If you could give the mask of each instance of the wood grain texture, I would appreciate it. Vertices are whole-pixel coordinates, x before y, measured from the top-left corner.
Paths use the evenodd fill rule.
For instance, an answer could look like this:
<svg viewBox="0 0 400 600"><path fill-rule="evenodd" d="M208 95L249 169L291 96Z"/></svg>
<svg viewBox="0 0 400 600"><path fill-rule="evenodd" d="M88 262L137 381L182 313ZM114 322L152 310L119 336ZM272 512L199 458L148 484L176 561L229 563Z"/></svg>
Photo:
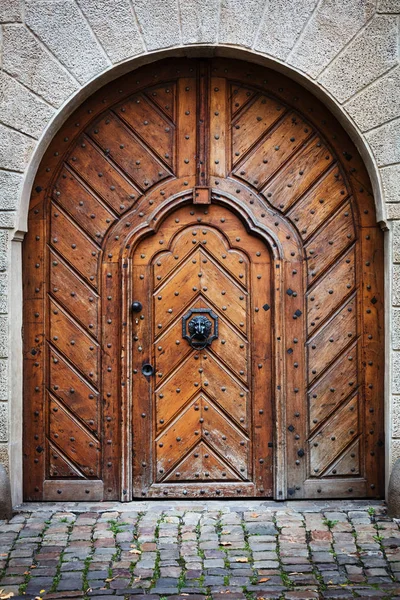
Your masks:
<svg viewBox="0 0 400 600"><path fill-rule="evenodd" d="M270 314L261 308L271 296L270 283L270 258L268 248L255 238L248 235L242 223L228 210L212 205L208 209L185 207L173 212L163 223L157 234L143 241L137 248L133 257L132 281L144 308L133 322L133 367L141 400L134 405L133 423L153 415L149 448L145 455L153 456L153 479L148 465L138 464L141 473L134 476L143 488L135 490L137 496L143 489L144 472L148 473L145 495L174 494L172 481L187 482L186 494L197 496L204 492L202 484L219 483L229 479L235 491L242 481L252 481L254 485L245 489L251 495L262 495L272 491L272 450L268 448L268 441L272 440L272 404L268 402L272 363L270 359L271 333ZM196 316L196 310L210 310L218 319L218 337L202 351L192 348L182 337L182 318L192 310L191 318ZM147 378L140 372L144 359L154 366L154 376ZM134 440L134 455L142 456L143 437ZM189 459L193 455L196 471L188 469ZM145 293L145 281L151 282ZM206 216L207 224L198 223ZM144 331L145 322L151 323Z"/></svg>
<svg viewBox="0 0 400 600"><path fill-rule="evenodd" d="M233 497L250 496L283 498L381 497L383 493L383 383L384 361L383 299L383 236L376 222L371 185L358 152L336 120L314 97L286 77L259 66L225 59L176 59L148 65L107 85L80 106L55 136L40 166L32 191L28 233L24 242L24 483L26 500L129 499L133 497ZM182 316L210 309L218 318L218 337L202 350L192 348L182 334ZM144 364L154 367L154 376L142 375ZM132 301L141 302L142 311L132 313Z"/></svg>

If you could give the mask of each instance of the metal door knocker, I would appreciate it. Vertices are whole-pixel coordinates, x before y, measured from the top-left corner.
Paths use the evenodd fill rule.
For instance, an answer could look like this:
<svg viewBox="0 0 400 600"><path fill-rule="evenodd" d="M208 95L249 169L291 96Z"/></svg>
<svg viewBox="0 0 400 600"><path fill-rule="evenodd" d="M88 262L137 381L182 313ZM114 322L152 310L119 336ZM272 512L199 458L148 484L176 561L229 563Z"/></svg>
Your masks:
<svg viewBox="0 0 400 600"><path fill-rule="evenodd" d="M199 350L203 349L212 343L213 340L218 338L218 316L210 309L198 308L200 309L190 309L182 318L182 337L187 340L192 348Z"/></svg>

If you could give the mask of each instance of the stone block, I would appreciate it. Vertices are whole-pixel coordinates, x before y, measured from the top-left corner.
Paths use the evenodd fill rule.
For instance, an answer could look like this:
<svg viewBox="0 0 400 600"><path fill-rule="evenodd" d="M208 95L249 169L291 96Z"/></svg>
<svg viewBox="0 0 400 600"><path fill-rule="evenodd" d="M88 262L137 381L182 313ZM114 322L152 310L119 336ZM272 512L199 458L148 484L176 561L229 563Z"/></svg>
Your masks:
<svg viewBox="0 0 400 600"><path fill-rule="evenodd" d="M158 0L134 0L134 9L140 25L146 47L148 50L152 50L169 47L181 44L180 22L178 4L177 0L164 0L161 2Z"/></svg>
<svg viewBox="0 0 400 600"><path fill-rule="evenodd" d="M0 169L3 168L23 172L27 164L36 144L35 140L32 139L21 133L11 129L0 123Z"/></svg>
<svg viewBox="0 0 400 600"><path fill-rule="evenodd" d="M393 396L392 401L392 437L395 438L400 439L400 396Z"/></svg>
<svg viewBox="0 0 400 600"><path fill-rule="evenodd" d="M8 292L8 282L9 284L8 277L8 273L0 273L0 296L7 296Z"/></svg>
<svg viewBox="0 0 400 600"><path fill-rule="evenodd" d="M390 441L391 453L391 464L393 465L396 460L400 458L400 439L393 439Z"/></svg>
<svg viewBox="0 0 400 600"><path fill-rule="evenodd" d="M87 22L75 2L67 2L63 0L27 0L25 18L26 24L67 68L81 84L86 82L104 70L109 66L109 62L102 48L96 39Z"/></svg>
<svg viewBox="0 0 400 600"><path fill-rule="evenodd" d="M103 0L100 2L93 2L93 0L78 0L78 3L88 20L92 29L112 62L116 63L143 52L143 45L138 28L135 22L132 6L129 0Z"/></svg>
<svg viewBox="0 0 400 600"><path fill-rule="evenodd" d="M8 323L8 316L0 316L0 358L7 358L9 350L9 339L8 330L9 332Z"/></svg>
<svg viewBox="0 0 400 600"><path fill-rule="evenodd" d="M4 401L8 399L8 360L6 359L0 359L0 400Z"/></svg>
<svg viewBox="0 0 400 600"><path fill-rule="evenodd" d="M256 34L264 13L265 3L263 0L227 0L222 0L220 11L220 15L218 39L220 43L224 43L248 47L252 47L255 41Z"/></svg>
<svg viewBox="0 0 400 600"><path fill-rule="evenodd" d="M9 467L9 459L8 444L4 443L0 443L0 465L3 465L5 468L7 473L8 473Z"/></svg>
<svg viewBox="0 0 400 600"><path fill-rule="evenodd" d="M400 223L393 223L393 235L392 242L393 262L396 263L400 263Z"/></svg>
<svg viewBox="0 0 400 600"><path fill-rule="evenodd" d="M3 272L7 270L9 261L9 252L10 248L9 243L9 235L7 231L0 231L0 272Z"/></svg>
<svg viewBox="0 0 400 600"><path fill-rule="evenodd" d="M392 302L393 306L400 306L400 266L399 264L395 264L393 265L392 274L393 277L392 282L393 291L392 298Z"/></svg>
<svg viewBox="0 0 400 600"><path fill-rule="evenodd" d="M381 178L384 194L384 201L388 203L393 203L400 202L400 164L396 164L381 168L379 171Z"/></svg>
<svg viewBox="0 0 400 600"><path fill-rule="evenodd" d="M400 0L379 0L377 10L378 12L387 13L400 13Z"/></svg>
<svg viewBox="0 0 400 600"><path fill-rule="evenodd" d="M340 52L372 15L373 7L373 2L369 1L363 2L349 2L349 0L326 0L319 3L306 26L288 59L288 62L313 77L317 77L322 71Z"/></svg>
<svg viewBox="0 0 400 600"><path fill-rule="evenodd" d="M12 518L12 507L11 492L10 481L7 473L4 466L0 465L0 519L4 520L8 520Z"/></svg>
<svg viewBox="0 0 400 600"><path fill-rule="evenodd" d="M392 320L393 318L392 325L393 325L392 332L392 346L394 350L400 350L400 309L393 309L392 312Z"/></svg>
<svg viewBox="0 0 400 600"><path fill-rule="evenodd" d="M0 23L14 22L18 22L22 21L22 0L3 0L0 3Z"/></svg>
<svg viewBox="0 0 400 600"><path fill-rule="evenodd" d="M76 81L56 59L40 45L34 36L22 25L8 25L3 27L3 69L55 107L60 106L78 87Z"/></svg>
<svg viewBox="0 0 400 600"><path fill-rule="evenodd" d="M17 213L14 211L1 212L1 208L0 210L0 228L9 229L13 229L16 225L16 221Z"/></svg>
<svg viewBox="0 0 400 600"><path fill-rule="evenodd" d="M400 203L395 203L397 204L386 204L386 216L387 220L399 220L400 218Z"/></svg>
<svg viewBox="0 0 400 600"><path fill-rule="evenodd" d="M400 353L397 351L393 351L392 360L392 392L395 394L400 394Z"/></svg>
<svg viewBox="0 0 400 600"><path fill-rule="evenodd" d="M373 19L369 25L361 32L318 78L319 82L332 93L337 100L343 102L374 81L397 63L398 57L397 19L389 15L379 15Z"/></svg>
<svg viewBox="0 0 400 600"><path fill-rule="evenodd" d="M393 465L390 477L388 491L388 500L387 498L388 514L389 516L399 518L400 516L400 459L397 459Z"/></svg>
<svg viewBox="0 0 400 600"><path fill-rule="evenodd" d="M216 43L218 30L216 25L219 19L219 0L209 0L206 4L197 0L186 0L180 4L182 31L183 44L207 43Z"/></svg>
<svg viewBox="0 0 400 600"><path fill-rule="evenodd" d="M22 175L15 173L4 171L0 171L0 210L12 211L17 209L19 205L19 201L20 187L22 183Z"/></svg>
<svg viewBox="0 0 400 600"><path fill-rule="evenodd" d="M35 95L29 91L10 76L4 72L0 72L0 112L3 123L12 127L35 138L39 138L43 130L54 114L54 109Z"/></svg>
<svg viewBox="0 0 400 600"><path fill-rule="evenodd" d="M392 437L395 438L400 439L400 396L393 396L392 403Z"/></svg>
<svg viewBox="0 0 400 600"><path fill-rule="evenodd" d="M8 403L6 402L0 402L0 442L4 442L8 441Z"/></svg>
<svg viewBox="0 0 400 600"><path fill-rule="evenodd" d="M8 297L5 295L0 295L0 314L7 314L8 312Z"/></svg>
<svg viewBox="0 0 400 600"><path fill-rule="evenodd" d="M400 145L399 141L400 137L400 117L387 123L365 134L366 139L369 144L379 166L383 166L400 162Z"/></svg>
<svg viewBox="0 0 400 600"><path fill-rule="evenodd" d="M359 93L347 103L345 104L345 108L357 124L359 128L363 131L376 127L396 117L400 114L400 68L397 67L377 80L364 90Z"/></svg>
<svg viewBox="0 0 400 600"><path fill-rule="evenodd" d="M254 45L255 50L261 52L265 53L283 60L287 57L317 4L317 0L296 0L296 2L289 2L286 0L272 0L269 4L266 14L257 35L256 41Z"/></svg>

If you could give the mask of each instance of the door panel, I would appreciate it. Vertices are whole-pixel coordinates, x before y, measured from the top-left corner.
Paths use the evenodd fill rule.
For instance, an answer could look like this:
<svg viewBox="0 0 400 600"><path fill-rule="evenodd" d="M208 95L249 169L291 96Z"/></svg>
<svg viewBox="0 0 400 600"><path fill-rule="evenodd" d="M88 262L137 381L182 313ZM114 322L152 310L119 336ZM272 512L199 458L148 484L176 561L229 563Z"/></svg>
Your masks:
<svg viewBox="0 0 400 600"><path fill-rule="evenodd" d="M254 411L264 415L262 426L263 434L268 441L272 441L271 400L271 361L255 362L262 360L256 348L261 334L256 330L259 311L254 303L257 298L271 301L269 249L260 241L248 235L242 223L227 210L213 205L207 211L207 223L219 222L217 226L199 224L193 217L194 210L184 208L172 213L153 237L139 245L133 258L132 278L137 300L143 304L143 309L133 321L133 367L144 391L143 377L147 380L148 393L134 407L133 422L147 414L153 414L148 430L154 463L145 467L147 474L146 495L174 494L174 481L187 485L185 495L199 495L206 492L204 487L231 480L233 494L238 486L234 482L248 482L246 493L256 496L259 488L272 490L272 454L270 449L261 457L254 431ZM199 349L192 346L184 336L183 325L188 314L189 321L200 316L207 317L217 333L211 344ZM265 326L269 320L263 313L262 347L265 354L271 346L271 329ZM143 361L154 365L155 376L153 381L141 373ZM256 457L267 464L257 477L255 462ZM134 453L140 457L143 440L134 440ZM143 492L143 477L139 477L134 492L138 495ZM142 338L140 321L151 321ZM144 287L136 284L141 281L151 282L148 297ZM188 469L189 455L194 457L196 470ZM263 389L262 397L254 393L255 389ZM147 266L143 269L143 255L147 258Z"/></svg>
<svg viewBox="0 0 400 600"><path fill-rule="evenodd" d="M376 217L370 181L356 149L336 120L314 97L288 78L262 67L228 59L172 59L148 65L105 86L79 107L56 135L42 161L32 190L28 233L24 242L24 461L26 500L128 500L134 497L232 497L251 496L283 498L380 497L383 493L383 383L384 361L383 295L383 239Z"/></svg>

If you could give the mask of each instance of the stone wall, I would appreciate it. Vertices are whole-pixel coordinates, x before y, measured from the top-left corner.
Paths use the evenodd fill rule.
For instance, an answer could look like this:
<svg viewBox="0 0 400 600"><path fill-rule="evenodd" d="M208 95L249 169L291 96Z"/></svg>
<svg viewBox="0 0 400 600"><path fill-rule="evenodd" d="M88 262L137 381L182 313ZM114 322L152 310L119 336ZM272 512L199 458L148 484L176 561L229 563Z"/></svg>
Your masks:
<svg viewBox="0 0 400 600"><path fill-rule="evenodd" d="M400 455L400 109L399 27L400 0L0 0L0 330L0 462L8 463L10 450L14 502L21 500L21 449L20 428L13 423L21 408L20 386L16 381L20 372L20 252L10 248L22 238L32 182L38 163L51 137L78 103L105 82L141 64L169 54L209 55L214 52L267 64L299 80L328 104L356 142L368 168L375 191L378 218L387 226L386 286L387 302L387 379L386 400L389 462Z"/></svg>

